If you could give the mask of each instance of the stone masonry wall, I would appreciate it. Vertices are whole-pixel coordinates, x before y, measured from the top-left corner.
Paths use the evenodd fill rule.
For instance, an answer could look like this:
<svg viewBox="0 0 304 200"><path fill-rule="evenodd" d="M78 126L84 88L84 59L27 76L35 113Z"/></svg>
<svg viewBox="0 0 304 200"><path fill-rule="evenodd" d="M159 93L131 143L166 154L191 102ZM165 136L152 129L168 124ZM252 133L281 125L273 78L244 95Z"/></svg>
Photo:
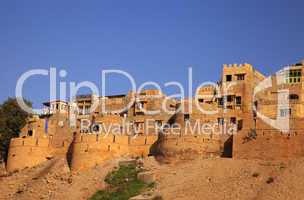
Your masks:
<svg viewBox="0 0 304 200"><path fill-rule="evenodd" d="M11 171L18 170L28 167L32 167L41 163L47 160L48 157L52 156L53 152L53 150L50 146L50 140L47 138L37 138L29 137L27 138L15 138L11 140L10 145L7 163L7 170L11 172Z"/></svg>
<svg viewBox="0 0 304 200"><path fill-rule="evenodd" d="M107 135L77 135L75 140L73 144L72 157L72 164L71 166L73 170L80 170L87 169L94 166L99 164L107 160L123 156L139 157L144 156L142 157L148 156L151 145L157 140L157 136L139 136L135 137L129 136Z"/></svg>

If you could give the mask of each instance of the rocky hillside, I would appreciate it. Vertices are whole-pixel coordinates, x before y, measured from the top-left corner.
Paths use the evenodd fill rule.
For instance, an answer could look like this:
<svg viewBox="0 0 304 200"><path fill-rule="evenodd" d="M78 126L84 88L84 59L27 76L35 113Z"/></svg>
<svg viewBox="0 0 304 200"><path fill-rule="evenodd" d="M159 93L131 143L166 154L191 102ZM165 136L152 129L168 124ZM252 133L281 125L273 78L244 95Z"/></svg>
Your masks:
<svg viewBox="0 0 304 200"><path fill-rule="evenodd" d="M162 195L165 200L195 200L199 199L210 200L238 199L242 200L253 199L279 199L284 200L288 199L297 200L303 199L304 193L304 159L297 160L283 161L240 160L218 158L206 159L198 158L178 160L171 159L158 162L152 157L144 159L144 167L153 172L156 176L156 190ZM104 177L117 165L118 161L112 161L83 172L71 173L64 158L54 158L41 165L31 169L27 169L8 175L2 175L0 179L0 187L1 195L0 199L18 199L22 200L43 199L54 199L58 200L73 199L87 199L98 190L104 188Z"/></svg>

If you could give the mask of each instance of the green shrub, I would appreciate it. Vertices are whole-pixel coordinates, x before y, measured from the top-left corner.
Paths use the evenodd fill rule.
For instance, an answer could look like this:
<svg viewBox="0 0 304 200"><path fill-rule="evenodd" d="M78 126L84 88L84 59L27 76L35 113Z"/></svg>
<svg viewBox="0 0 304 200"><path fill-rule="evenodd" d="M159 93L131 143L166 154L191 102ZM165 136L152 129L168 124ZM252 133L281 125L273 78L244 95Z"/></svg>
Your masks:
<svg viewBox="0 0 304 200"><path fill-rule="evenodd" d="M120 168L108 174L105 179L105 182L109 184L109 186L106 190L102 190L95 193L90 199L91 200L127 200L132 197L138 195L143 191L149 188L155 187L154 186L154 184L147 184L137 179L137 175L140 171L141 170L137 170L135 165L131 165L127 166L120 166Z"/></svg>

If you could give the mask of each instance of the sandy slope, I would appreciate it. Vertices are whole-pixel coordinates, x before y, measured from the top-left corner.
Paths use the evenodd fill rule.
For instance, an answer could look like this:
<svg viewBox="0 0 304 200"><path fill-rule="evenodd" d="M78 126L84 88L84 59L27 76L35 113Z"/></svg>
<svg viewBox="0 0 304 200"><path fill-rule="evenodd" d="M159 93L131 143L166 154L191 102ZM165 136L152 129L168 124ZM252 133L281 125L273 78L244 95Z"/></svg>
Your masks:
<svg viewBox="0 0 304 200"><path fill-rule="evenodd" d="M25 200L48 199L69 200L86 199L96 192L99 189L104 188L104 177L117 165L117 161L108 162L103 165L81 173L70 173L70 172L65 159L61 158L56 158L35 168L23 170L8 177L0 177L0 199L16 199Z"/></svg>
<svg viewBox="0 0 304 200"><path fill-rule="evenodd" d="M172 200L192 200L202 199L206 200L229 199L238 199L242 200L255 199L304 199L304 179L304 160L292 161L285 164L279 161L275 162L248 160L239 160L216 158L218 159L197 159L192 161L176 162L166 165L160 165L151 159L145 162L146 167L151 168L157 175L158 188L165 199ZM275 180L271 183L266 183L271 176Z"/></svg>
<svg viewBox="0 0 304 200"><path fill-rule="evenodd" d="M192 160L175 161L171 160L165 164L160 164L153 158L149 158L144 161L144 167L151 170L156 173L157 183L157 188L163 196L165 200L222 200L237 199L241 200L256 199L290 199L295 200L300 199L304 199L304 159L290 161L286 162L280 161L239 160L218 158L210 159L203 159L199 158ZM49 161L38 167L24 170L7 177L0 177L0 199L18 199L22 200L37 199L48 199L69 200L86 199L93 194L97 190L104 187L103 180L107 173L115 167L118 161L112 161L81 173L70 173L65 160L66 159L58 158ZM270 177L273 178L273 183L268 181Z"/></svg>

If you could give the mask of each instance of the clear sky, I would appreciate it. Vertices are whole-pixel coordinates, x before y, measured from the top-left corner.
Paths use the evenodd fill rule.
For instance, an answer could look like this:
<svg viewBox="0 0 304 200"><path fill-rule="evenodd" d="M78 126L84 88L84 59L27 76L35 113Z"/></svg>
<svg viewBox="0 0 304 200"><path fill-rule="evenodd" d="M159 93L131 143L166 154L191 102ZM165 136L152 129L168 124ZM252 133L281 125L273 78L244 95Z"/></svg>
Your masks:
<svg viewBox="0 0 304 200"><path fill-rule="evenodd" d="M194 75L194 85L204 81L216 81L220 76L222 64L243 63L250 63L265 74L274 73L284 65L290 64L304 59L304 0L298 0L191 0L91 0L85 1L51 0L47 1L35 0L20 1L16 0L0 0L0 102L4 101L8 96L14 96L16 83L20 75L30 69L39 68L47 69L52 66L61 69L67 70L68 74L64 81L78 81L91 80L100 86L102 69L122 69L134 76L138 84L150 80L158 82L162 84L168 81L179 81L186 86L187 80L187 67L192 66ZM33 102L35 106L49 98L49 82L47 78L36 76L27 81L24 90L24 96ZM113 76L110 80L109 94L126 93L130 86L126 79Z"/></svg>

